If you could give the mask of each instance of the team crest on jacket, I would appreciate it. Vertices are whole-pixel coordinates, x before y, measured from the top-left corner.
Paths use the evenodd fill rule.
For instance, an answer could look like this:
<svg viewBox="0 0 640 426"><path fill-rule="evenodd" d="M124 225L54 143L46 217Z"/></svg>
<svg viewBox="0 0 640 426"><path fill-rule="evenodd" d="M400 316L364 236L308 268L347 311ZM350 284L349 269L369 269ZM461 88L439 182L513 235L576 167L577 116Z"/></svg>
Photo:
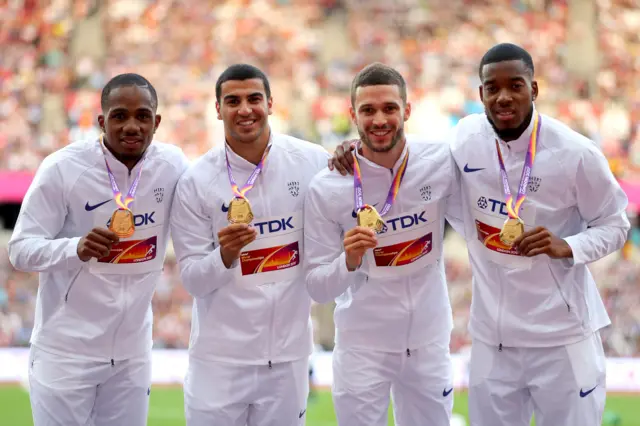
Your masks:
<svg viewBox="0 0 640 426"><path fill-rule="evenodd" d="M482 196L478 199L477 203L478 207L482 209L486 209L488 205L488 203L487 199L483 196Z"/></svg>
<svg viewBox="0 0 640 426"><path fill-rule="evenodd" d="M420 187L420 192L421 196L424 201L430 201L431 199L431 189L430 185L428 185L421 188Z"/></svg>
<svg viewBox="0 0 640 426"><path fill-rule="evenodd" d="M157 203L161 203L163 201L164 189L165 188L155 188L154 191L154 195L157 202Z"/></svg>
<svg viewBox="0 0 640 426"><path fill-rule="evenodd" d="M529 180L528 185L528 191L531 192L537 192L541 183L541 178L531 176Z"/></svg>
<svg viewBox="0 0 640 426"><path fill-rule="evenodd" d="M293 197L297 197L299 194L299 182L297 181L291 181L289 182L288 183L288 188L290 193Z"/></svg>

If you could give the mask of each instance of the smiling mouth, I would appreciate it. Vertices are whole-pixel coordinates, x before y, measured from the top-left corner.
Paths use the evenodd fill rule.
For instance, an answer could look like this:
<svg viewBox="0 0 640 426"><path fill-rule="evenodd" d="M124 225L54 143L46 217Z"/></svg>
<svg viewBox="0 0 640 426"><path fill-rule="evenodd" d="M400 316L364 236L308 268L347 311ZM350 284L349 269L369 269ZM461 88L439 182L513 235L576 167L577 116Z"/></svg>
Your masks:
<svg viewBox="0 0 640 426"><path fill-rule="evenodd" d="M257 120L244 120L237 122L237 124L240 127L249 127L253 125Z"/></svg>
<svg viewBox="0 0 640 426"><path fill-rule="evenodd" d="M516 116L515 111L498 111L500 112L496 112L496 116L499 120L504 121L512 120Z"/></svg>
<svg viewBox="0 0 640 426"><path fill-rule="evenodd" d="M391 129L385 129L383 130L375 130L368 132L372 135L376 137L382 137L386 136L391 133Z"/></svg>

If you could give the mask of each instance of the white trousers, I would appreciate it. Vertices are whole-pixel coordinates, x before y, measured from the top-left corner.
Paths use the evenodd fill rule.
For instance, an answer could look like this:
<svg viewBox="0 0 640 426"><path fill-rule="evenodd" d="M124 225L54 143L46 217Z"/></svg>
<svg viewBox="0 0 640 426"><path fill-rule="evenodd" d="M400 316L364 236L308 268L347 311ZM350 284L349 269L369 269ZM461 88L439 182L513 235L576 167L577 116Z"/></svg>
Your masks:
<svg viewBox="0 0 640 426"><path fill-rule="evenodd" d="M398 426L449 426L453 405L452 366L448 346L431 345L427 347L411 351L409 357L407 353L387 353L368 351L336 349L333 354L333 400L339 426L386 426L390 396L393 403L395 423Z"/></svg>
<svg viewBox="0 0 640 426"><path fill-rule="evenodd" d="M537 426L601 426L605 402L606 361L599 332L582 341L566 346L547 348L503 348L500 352L497 347L474 341L471 349L469 388L469 413L471 426L529 426L531 418L534 413Z"/></svg>
<svg viewBox="0 0 640 426"><path fill-rule="evenodd" d="M111 426L116 425L145 426L147 421L151 376L151 362L148 357L116 362L112 365L108 362L84 361L52 354L38 349L32 346L30 350L29 380L30 396L34 426Z"/></svg>
<svg viewBox="0 0 640 426"><path fill-rule="evenodd" d="M270 368L266 365L239 365L217 362L204 361L190 357L188 370L184 381L185 413L187 426L304 426L306 417L306 407L309 390L309 380L308 359L274 364Z"/></svg>

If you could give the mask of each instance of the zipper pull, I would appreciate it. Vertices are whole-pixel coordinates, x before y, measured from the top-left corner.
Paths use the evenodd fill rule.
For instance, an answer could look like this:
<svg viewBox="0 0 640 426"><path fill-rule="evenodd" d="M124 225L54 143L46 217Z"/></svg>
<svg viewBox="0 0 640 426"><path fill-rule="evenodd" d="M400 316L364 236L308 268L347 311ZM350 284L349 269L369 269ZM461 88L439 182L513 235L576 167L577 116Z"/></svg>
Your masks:
<svg viewBox="0 0 640 426"><path fill-rule="evenodd" d="M571 311L570 306L567 302L566 304L568 309L569 314Z"/></svg>
<svg viewBox="0 0 640 426"><path fill-rule="evenodd" d="M407 356L407 357L411 357L411 354L410 349L407 348L406 352Z"/></svg>
<svg viewBox="0 0 640 426"><path fill-rule="evenodd" d="M502 351L503 346L501 342L499 345L499 352L503 352Z"/></svg>
<svg viewBox="0 0 640 426"><path fill-rule="evenodd" d="M115 366L114 359L111 359L111 365L112 367Z"/></svg>
<svg viewBox="0 0 640 426"><path fill-rule="evenodd" d="M272 363L270 359L268 362L268 368L271 369L272 369Z"/></svg>

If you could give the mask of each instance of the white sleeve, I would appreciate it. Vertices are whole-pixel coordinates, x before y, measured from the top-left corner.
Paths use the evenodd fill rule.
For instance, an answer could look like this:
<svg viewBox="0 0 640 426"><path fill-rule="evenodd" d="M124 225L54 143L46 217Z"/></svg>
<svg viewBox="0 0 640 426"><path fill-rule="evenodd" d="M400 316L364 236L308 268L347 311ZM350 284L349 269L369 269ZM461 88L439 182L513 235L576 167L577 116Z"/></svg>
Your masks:
<svg viewBox="0 0 640 426"><path fill-rule="evenodd" d="M333 300L344 292L361 277L362 272L358 270L352 272L348 271L343 246L343 233L339 224L327 218L325 213L330 205L329 197L323 199L323 189L319 179L313 179L305 199L304 208L304 240L306 281L309 294L313 300L319 303L326 303ZM327 194L325 187L324 193Z"/></svg>
<svg viewBox="0 0 640 426"><path fill-rule="evenodd" d="M445 217L454 230L464 238L465 238L465 231L463 210L461 182L460 177L460 172L452 156L451 159L451 170L452 178L451 176L450 194L447 198L446 202Z"/></svg>
<svg viewBox="0 0 640 426"><path fill-rule="evenodd" d="M193 180L185 174L179 181L176 190L172 207L170 220L172 240L176 257L180 270L180 275L185 289L195 297L202 297L218 289L233 280L234 267L227 269L222 260L219 246L215 248L213 232L211 227L212 219L203 210Z"/></svg>
<svg viewBox="0 0 640 426"><path fill-rule="evenodd" d="M11 264L18 270L32 272L50 272L58 270L67 270L79 268L83 263L77 255L77 248L81 238L57 238L64 225L67 215L67 197L64 190L64 181L56 164L50 164L46 159L37 172L24 198L14 231L8 245L9 256Z"/></svg>
<svg viewBox="0 0 640 426"><path fill-rule="evenodd" d="M625 210L628 203L627 197L613 175L603 154L596 149L589 149L583 156L577 168L576 183L577 209L580 215L589 228L579 234L564 238L573 251L572 264L577 265L593 262L622 248L626 240L630 226Z"/></svg>

